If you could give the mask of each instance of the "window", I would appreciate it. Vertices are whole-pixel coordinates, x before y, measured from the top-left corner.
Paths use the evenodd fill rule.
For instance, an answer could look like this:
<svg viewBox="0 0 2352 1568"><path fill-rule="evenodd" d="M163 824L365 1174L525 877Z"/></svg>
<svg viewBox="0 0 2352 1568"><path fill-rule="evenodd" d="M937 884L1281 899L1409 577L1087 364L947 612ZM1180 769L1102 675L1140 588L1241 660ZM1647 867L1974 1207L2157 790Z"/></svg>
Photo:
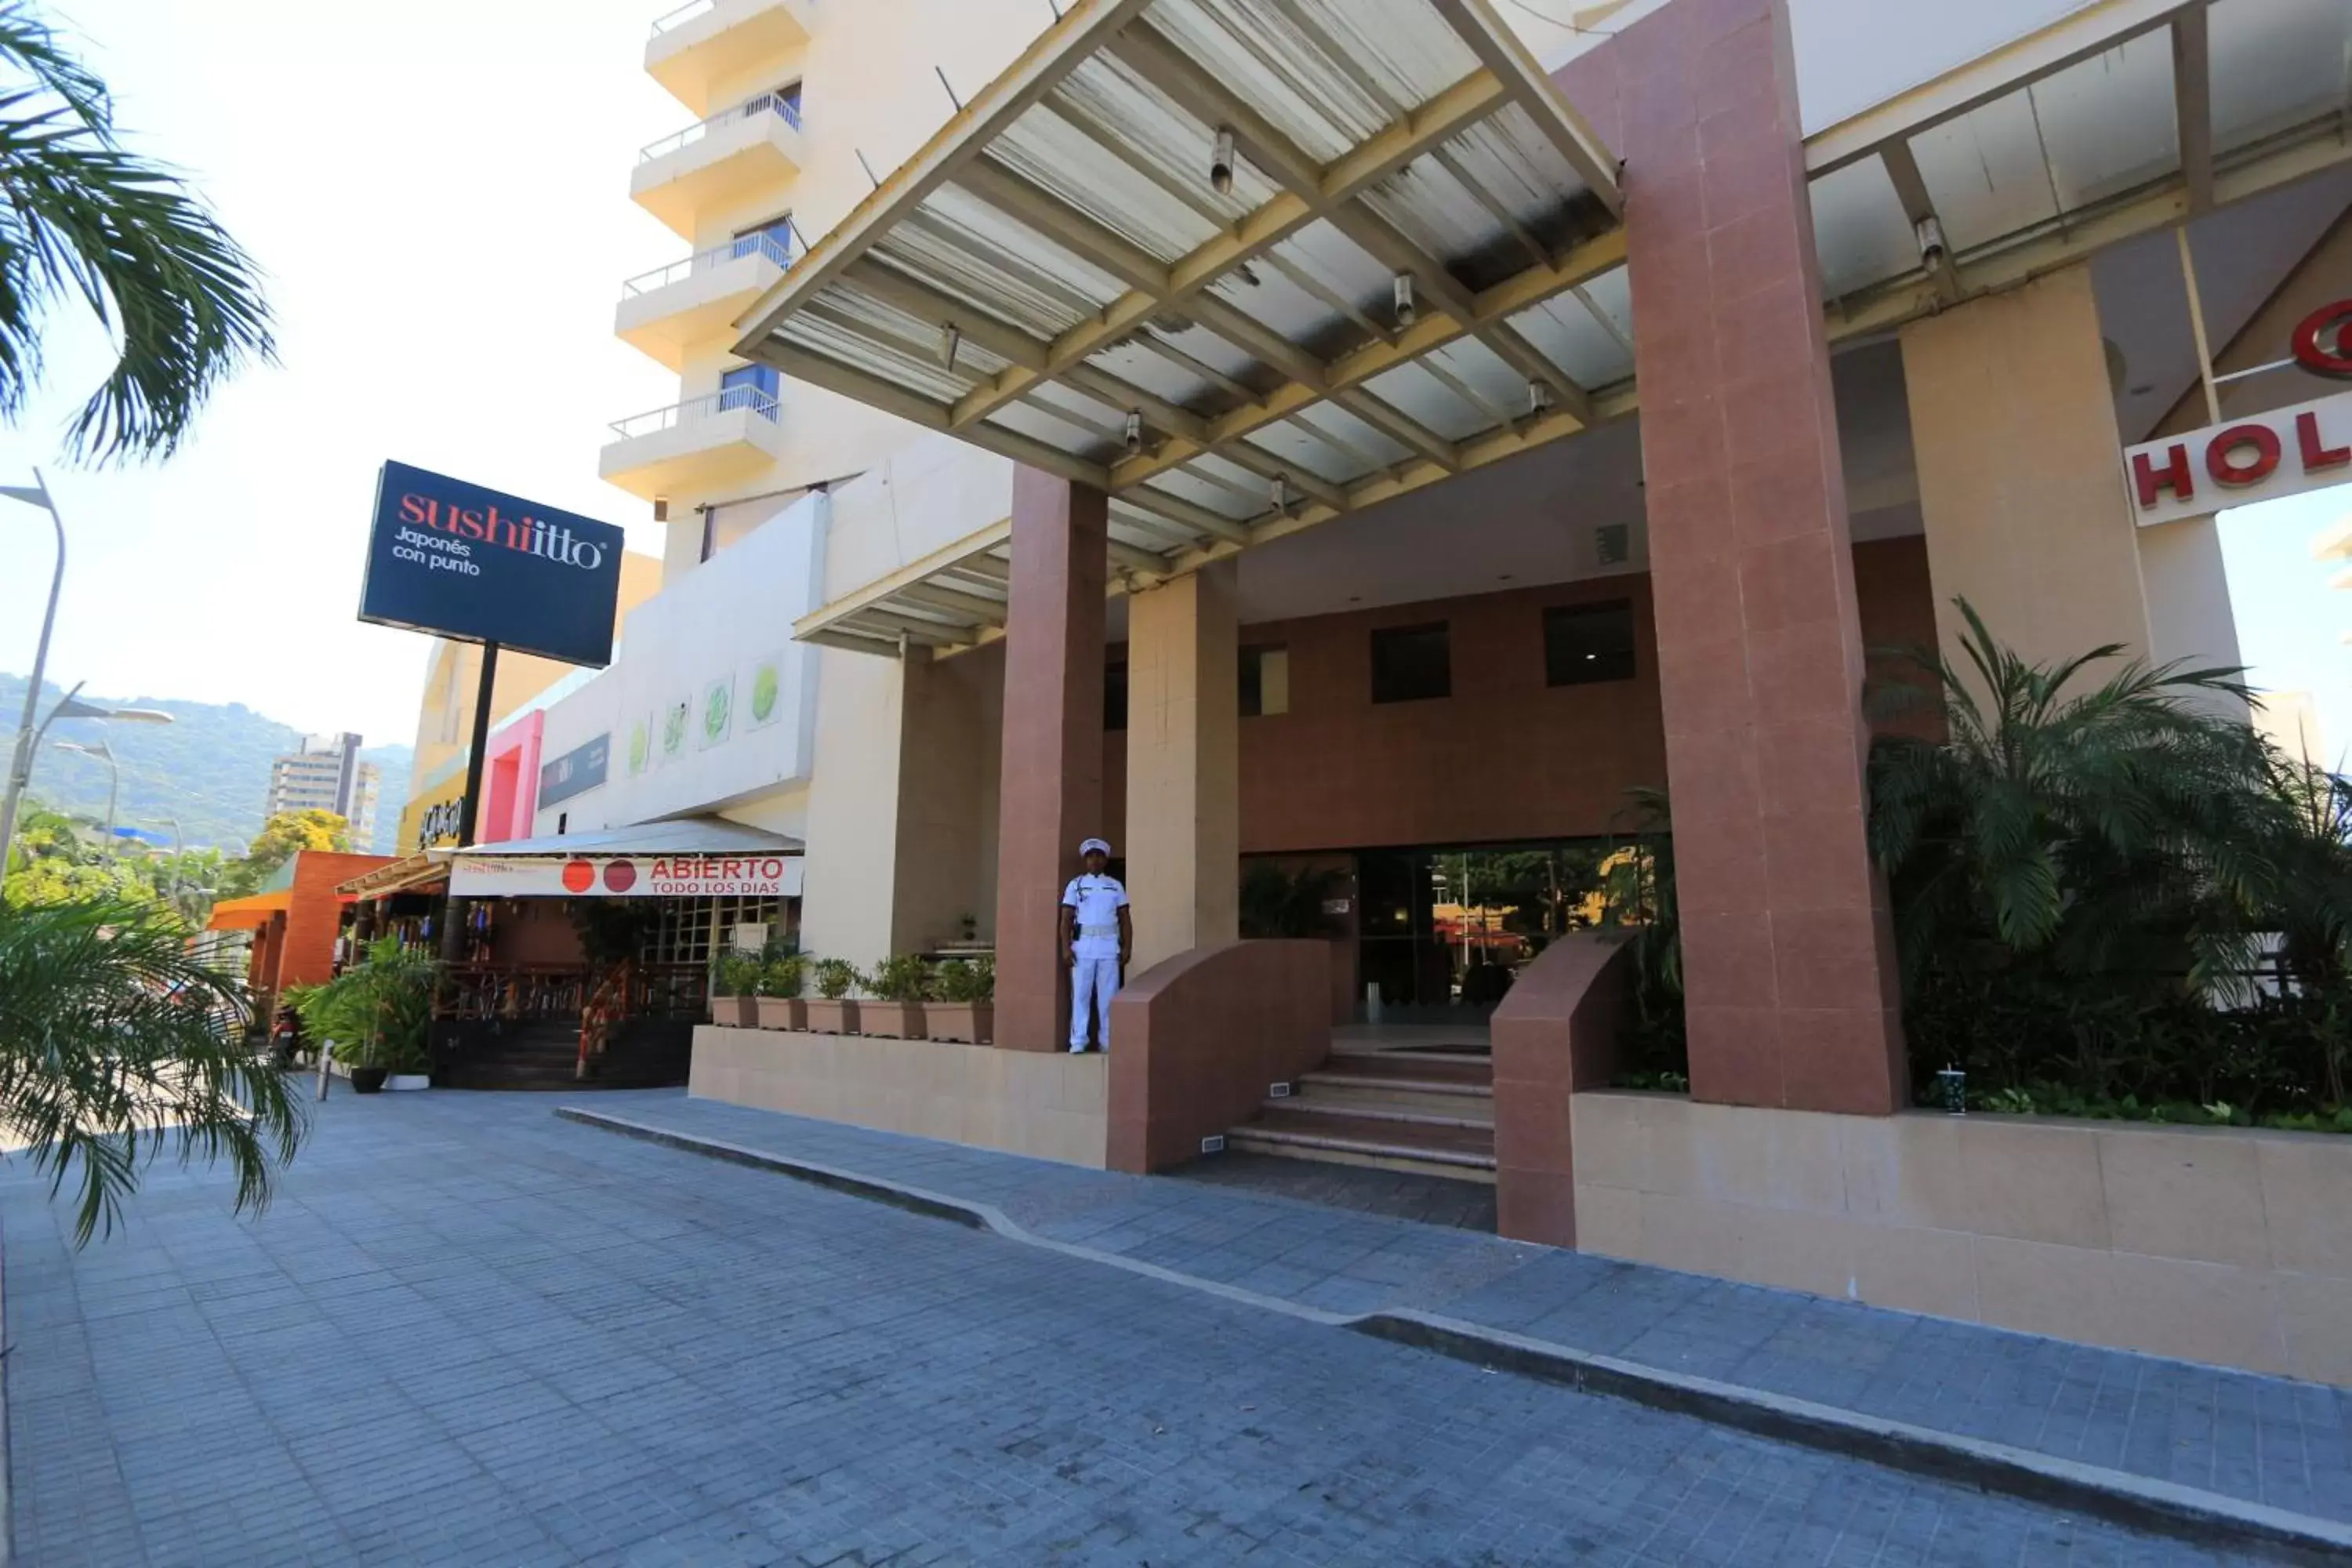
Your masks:
<svg viewBox="0 0 2352 1568"><path fill-rule="evenodd" d="M1288 711L1288 673L1286 647L1278 644L1241 647L1239 654L1239 714L1244 717L1278 715Z"/></svg>
<svg viewBox="0 0 2352 1568"><path fill-rule="evenodd" d="M1438 624L1374 630L1371 635L1372 702L1384 703L1441 699L1450 696L1450 657L1447 624Z"/></svg>
<svg viewBox="0 0 2352 1568"><path fill-rule="evenodd" d="M730 257L739 258L755 254L764 255L782 268L790 265L793 241L791 214L787 214L737 232L731 243Z"/></svg>
<svg viewBox="0 0 2352 1568"><path fill-rule="evenodd" d="M768 899L733 897L701 900L663 900L656 928L648 936L644 952L646 961L656 963L699 963L709 962L716 947L723 948L738 924L768 923L776 936L787 936L790 912L782 901Z"/></svg>
<svg viewBox="0 0 2352 1568"><path fill-rule="evenodd" d="M1104 728L1107 732L1125 731L1129 724L1129 667L1123 659L1108 665L1105 672L1104 693Z"/></svg>
<svg viewBox="0 0 2352 1568"><path fill-rule="evenodd" d="M1619 600L1601 604L1551 607L1543 613L1547 686L1556 687L1630 679L1636 674L1633 624L1631 601Z"/></svg>
<svg viewBox="0 0 2352 1568"><path fill-rule="evenodd" d="M719 407L722 410L747 407L772 420L775 418L780 381L777 371L772 366L754 363L723 373L719 397Z"/></svg>

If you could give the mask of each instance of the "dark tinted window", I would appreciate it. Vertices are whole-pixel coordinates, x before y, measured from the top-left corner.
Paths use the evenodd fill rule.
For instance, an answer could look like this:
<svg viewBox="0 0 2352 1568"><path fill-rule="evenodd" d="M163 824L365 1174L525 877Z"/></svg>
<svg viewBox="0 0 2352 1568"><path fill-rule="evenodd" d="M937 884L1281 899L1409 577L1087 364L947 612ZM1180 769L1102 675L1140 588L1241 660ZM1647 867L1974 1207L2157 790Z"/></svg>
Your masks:
<svg viewBox="0 0 2352 1568"><path fill-rule="evenodd" d="M1372 701L1381 703L1447 698L1450 694L1450 659L1447 625L1440 624L1376 630L1371 634Z"/></svg>
<svg viewBox="0 0 2352 1568"><path fill-rule="evenodd" d="M1239 651L1239 715L1246 718L1287 712L1288 709L1287 652L1285 645L1244 646Z"/></svg>
<svg viewBox="0 0 2352 1568"><path fill-rule="evenodd" d="M1629 600L1593 605L1553 607L1545 611L1544 628L1547 684L1553 687L1630 679L1636 674L1633 613Z"/></svg>
<svg viewBox="0 0 2352 1568"><path fill-rule="evenodd" d="M1129 666L1123 661L1109 664L1106 668L1104 689L1104 727L1107 731L1123 731L1129 727Z"/></svg>

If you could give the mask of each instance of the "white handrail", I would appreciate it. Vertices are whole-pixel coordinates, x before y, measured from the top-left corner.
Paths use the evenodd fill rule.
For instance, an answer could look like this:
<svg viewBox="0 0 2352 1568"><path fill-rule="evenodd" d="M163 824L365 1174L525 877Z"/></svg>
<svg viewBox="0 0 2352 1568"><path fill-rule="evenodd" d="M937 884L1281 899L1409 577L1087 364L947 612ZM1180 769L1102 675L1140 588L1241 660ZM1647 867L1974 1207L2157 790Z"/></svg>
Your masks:
<svg viewBox="0 0 2352 1568"><path fill-rule="evenodd" d="M685 21L716 9L717 0L688 0L688 3L656 19L652 25L652 32L656 37Z"/></svg>
<svg viewBox="0 0 2352 1568"><path fill-rule="evenodd" d="M724 244L625 280L625 297L635 297L682 280L693 275L753 255L763 256L781 268L790 268L794 254L787 234L777 231L762 231L739 237Z"/></svg>
<svg viewBox="0 0 2352 1568"><path fill-rule="evenodd" d="M772 113L798 130L802 124L797 96L770 90L707 118L679 132L641 148L640 162L648 162L690 145L722 125Z"/></svg>
<svg viewBox="0 0 2352 1568"><path fill-rule="evenodd" d="M720 391L612 422L610 428L624 440L653 435L743 408L772 422L778 418L778 398L763 388L749 384L723 387Z"/></svg>

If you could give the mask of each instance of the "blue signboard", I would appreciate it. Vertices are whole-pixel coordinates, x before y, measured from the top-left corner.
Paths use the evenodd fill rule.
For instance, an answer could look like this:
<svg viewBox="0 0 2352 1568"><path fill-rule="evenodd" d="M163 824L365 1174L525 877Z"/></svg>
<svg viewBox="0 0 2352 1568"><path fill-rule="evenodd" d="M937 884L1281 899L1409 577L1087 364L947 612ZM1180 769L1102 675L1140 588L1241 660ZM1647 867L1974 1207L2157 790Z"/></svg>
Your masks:
<svg viewBox="0 0 2352 1568"><path fill-rule="evenodd" d="M610 755L610 735L608 731L541 765L537 805L541 807L570 799L603 784L607 781Z"/></svg>
<svg viewBox="0 0 2352 1568"><path fill-rule="evenodd" d="M610 663L625 536L621 528L400 463L386 462L380 480L359 618L362 621L430 632L466 641L488 642L578 665L601 668Z"/></svg>

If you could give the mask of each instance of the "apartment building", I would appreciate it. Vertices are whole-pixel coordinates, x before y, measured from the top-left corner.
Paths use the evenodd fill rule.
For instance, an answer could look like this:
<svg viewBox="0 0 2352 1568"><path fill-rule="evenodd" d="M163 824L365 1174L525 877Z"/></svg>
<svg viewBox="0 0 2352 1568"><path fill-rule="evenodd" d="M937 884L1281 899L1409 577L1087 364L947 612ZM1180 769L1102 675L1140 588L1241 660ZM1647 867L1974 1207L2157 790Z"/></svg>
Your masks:
<svg viewBox="0 0 2352 1568"><path fill-rule="evenodd" d="M342 816L351 826L352 844L363 847L373 842L382 784L381 771L375 763L361 762L362 736L350 731L336 735L305 736L295 752L273 759L266 814L320 809Z"/></svg>

